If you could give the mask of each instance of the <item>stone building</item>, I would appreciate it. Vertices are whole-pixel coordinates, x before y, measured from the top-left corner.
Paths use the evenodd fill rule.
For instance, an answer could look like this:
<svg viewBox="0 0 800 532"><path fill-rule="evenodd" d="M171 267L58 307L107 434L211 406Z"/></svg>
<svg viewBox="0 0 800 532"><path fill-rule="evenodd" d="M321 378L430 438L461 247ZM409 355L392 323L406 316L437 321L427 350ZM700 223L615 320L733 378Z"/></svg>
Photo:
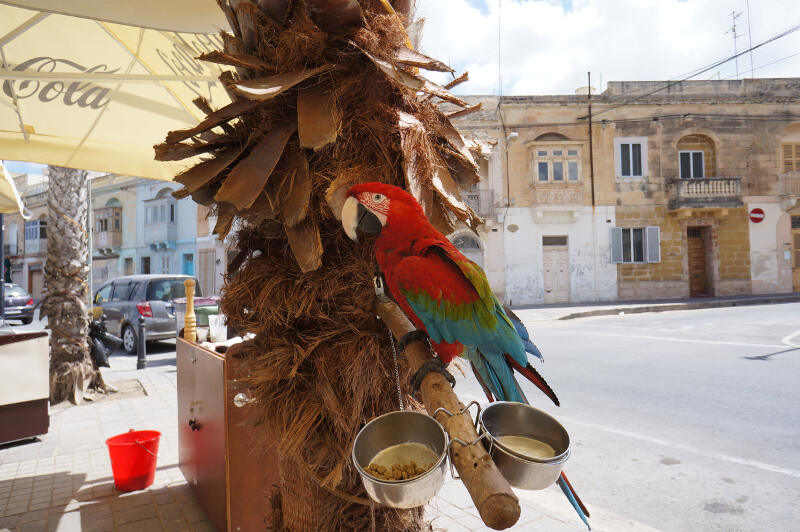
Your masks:
<svg viewBox="0 0 800 532"><path fill-rule="evenodd" d="M44 288L44 270L47 248L47 185L46 176L27 174L14 174L13 179L27 209L31 215L30 220L25 220L18 214L9 214L4 217L4 255L7 260L12 282L25 287L37 302L41 299Z"/></svg>
<svg viewBox="0 0 800 532"><path fill-rule="evenodd" d="M211 234L216 218L208 218L209 210L188 199L177 200L170 194L179 188L179 184L126 176L92 173L90 177L91 189L90 227L92 246L92 294L106 282L119 276L145 273L194 274L199 280L201 293L208 295L219 294L227 261L226 244ZM47 247L47 177L45 168L45 175L17 174L12 176L26 207L33 216L27 221L18 215L5 215L5 253L13 282L28 290L37 302L41 299L44 288L44 269Z"/></svg>
<svg viewBox="0 0 800 532"><path fill-rule="evenodd" d="M611 82L601 95L592 95L592 135L589 139L588 94L553 96L471 97L483 104L482 110L453 121L460 130L488 149L482 165L485 178L469 196L488 219L476 243L482 250L491 284L507 303L522 304L789 292L800 289L800 117L800 78L681 82Z"/></svg>

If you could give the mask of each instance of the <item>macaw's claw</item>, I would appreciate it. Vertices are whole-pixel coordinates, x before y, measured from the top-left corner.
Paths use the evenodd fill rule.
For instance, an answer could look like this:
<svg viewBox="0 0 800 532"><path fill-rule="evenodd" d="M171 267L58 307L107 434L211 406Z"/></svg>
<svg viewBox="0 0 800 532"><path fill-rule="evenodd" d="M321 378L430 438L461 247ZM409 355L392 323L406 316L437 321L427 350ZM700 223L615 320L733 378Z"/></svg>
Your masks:
<svg viewBox="0 0 800 532"><path fill-rule="evenodd" d="M453 388L455 385L455 378L445 367L441 359L437 358L433 358L422 364L412 378L412 388L415 393L419 391L423 380L430 372L437 372L443 375L451 385Z"/></svg>

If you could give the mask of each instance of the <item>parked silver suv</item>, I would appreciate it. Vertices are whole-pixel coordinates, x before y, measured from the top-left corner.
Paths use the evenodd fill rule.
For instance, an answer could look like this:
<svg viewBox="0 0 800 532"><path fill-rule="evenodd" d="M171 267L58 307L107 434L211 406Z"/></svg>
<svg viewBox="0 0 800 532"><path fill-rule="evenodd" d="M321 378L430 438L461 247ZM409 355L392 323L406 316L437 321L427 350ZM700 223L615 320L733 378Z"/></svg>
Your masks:
<svg viewBox="0 0 800 532"><path fill-rule="evenodd" d="M102 307L102 311L107 317L107 331L122 338L125 351L131 354L136 353L138 344L138 319L142 316L145 320L145 331L146 341L169 339L176 337L176 320L173 299L185 297L184 281L191 277L183 275L148 274L119 277L102 286L93 297L95 306ZM199 284L195 278L196 285L195 292L196 296L201 296Z"/></svg>

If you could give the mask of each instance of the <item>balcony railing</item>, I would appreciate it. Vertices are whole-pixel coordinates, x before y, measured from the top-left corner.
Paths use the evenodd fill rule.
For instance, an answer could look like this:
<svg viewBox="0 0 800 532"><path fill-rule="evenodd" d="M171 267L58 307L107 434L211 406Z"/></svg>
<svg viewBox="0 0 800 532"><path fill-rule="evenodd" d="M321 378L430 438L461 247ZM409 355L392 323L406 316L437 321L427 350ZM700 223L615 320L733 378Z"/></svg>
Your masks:
<svg viewBox="0 0 800 532"><path fill-rule="evenodd" d="M103 231L93 233L93 245L95 249L108 249L117 250L121 247L122 241L122 231Z"/></svg>
<svg viewBox="0 0 800 532"><path fill-rule="evenodd" d="M145 225L145 243L154 246L170 247L171 244L174 243L177 237L177 223L164 222L150 225Z"/></svg>
<svg viewBox="0 0 800 532"><path fill-rule="evenodd" d="M800 196L800 172L791 172L779 175L779 184L780 196L784 198L796 197Z"/></svg>
<svg viewBox="0 0 800 532"><path fill-rule="evenodd" d="M34 254L45 254L47 251L47 238L39 238L35 239L25 239L25 255Z"/></svg>
<svg viewBox="0 0 800 532"><path fill-rule="evenodd" d="M727 178L715 177L713 178L691 179L678 179L668 184L669 199L667 207L671 210L686 208L704 208L735 207L742 206L741 178Z"/></svg>
<svg viewBox="0 0 800 532"><path fill-rule="evenodd" d="M574 207L583 205L583 192L581 183L556 182L533 182L533 202L537 207L552 206L563 206Z"/></svg>
<svg viewBox="0 0 800 532"><path fill-rule="evenodd" d="M17 243L12 243L14 244L4 244L4 254L6 257L10 256L14 256L18 255L18 247Z"/></svg>
<svg viewBox="0 0 800 532"><path fill-rule="evenodd" d="M479 191L461 192L462 200L476 212L479 216L484 217L495 215L493 192L492 190L477 190Z"/></svg>

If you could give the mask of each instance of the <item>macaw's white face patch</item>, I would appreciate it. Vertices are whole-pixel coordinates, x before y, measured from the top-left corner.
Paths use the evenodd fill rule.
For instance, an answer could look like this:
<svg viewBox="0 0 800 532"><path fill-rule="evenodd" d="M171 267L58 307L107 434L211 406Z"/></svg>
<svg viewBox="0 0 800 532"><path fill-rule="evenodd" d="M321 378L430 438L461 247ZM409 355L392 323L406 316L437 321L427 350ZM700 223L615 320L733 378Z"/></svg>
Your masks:
<svg viewBox="0 0 800 532"><path fill-rule="evenodd" d="M377 216L381 221L384 226L388 216L390 203L390 199L383 194L379 193L363 192L358 195L358 201Z"/></svg>
<svg viewBox="0 0 800 532"><path fill-rule="evenodd" d="M382 227L386 226L389 200L383 194L363 193L355 197L349 197L345 202L343 207L341 220L344 229L348 236L354 241L358 242L357 229L368 234L380 234ZM377 207L371 207L362 202L362 197L366 201L370 202Z"/></svg>

